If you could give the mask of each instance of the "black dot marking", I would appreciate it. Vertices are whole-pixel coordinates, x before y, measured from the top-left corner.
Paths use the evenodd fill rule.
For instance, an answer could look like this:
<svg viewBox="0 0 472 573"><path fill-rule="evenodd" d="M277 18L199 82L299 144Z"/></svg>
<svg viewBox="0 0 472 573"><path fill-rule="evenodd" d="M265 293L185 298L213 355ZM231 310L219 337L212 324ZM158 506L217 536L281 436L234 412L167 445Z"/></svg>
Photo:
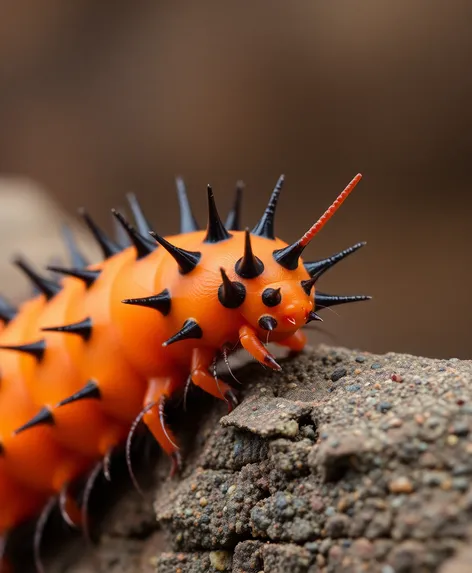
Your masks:
<svg viewBox="0 0 472 573"><path fill-rule="evenodd" d="M219 286L218 293L218 299L221 304L226 308L233 309L237 308L242 305L245 299L246 295L246 290L243 284L239 282L230 282L230 287L224 282Z"/></svg>
<svg viewBox="0 0 472 573"><path fill-rule="evenodd" d="M280 288L275 289L271 288L268 288L263 291L262 296L262 300L265 305L269 307L273 307L278 305L281 301L282 297L281 298Z"/></svg>
<svg viewBox="0 0 472 573"><path fill-rule="evenodd" d="M274 330L277 326L277 320L273 317L268 315L264 315L258 320L259 327L265 330L270 331Z"/></svg>

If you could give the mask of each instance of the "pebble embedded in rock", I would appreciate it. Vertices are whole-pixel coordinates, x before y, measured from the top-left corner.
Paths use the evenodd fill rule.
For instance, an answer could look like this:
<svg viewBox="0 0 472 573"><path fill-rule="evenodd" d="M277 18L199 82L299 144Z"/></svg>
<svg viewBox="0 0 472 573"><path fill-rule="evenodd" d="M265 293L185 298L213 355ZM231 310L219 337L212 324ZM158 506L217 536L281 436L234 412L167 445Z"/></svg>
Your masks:
<svg viewBox="0 0 472 573"><path fill-rule="evenodd" d="M456 421L450 428L450 433L460 437L464 437L468 435L469 433L469 426L467 422L465 421Z"/></svg>
<svg viewBox="0 0 472 573"><path fill-rule="evenodd" d="M211 565L218 571L230 571L231 561L231 554L226 551L212 551L209 555Z"/></svg>
<svg viewBox="0 0 472 573"><path fill-rule="evenodd" d="M395 493L406 493L408 494L414 492L414 487L411 481L405 476L400 477L393 479L395 480L390 481L388 485L390 492Z"/></svg>
<svg viewBox="0 0 472 573"><path fill-rule="evenodd" d="M337 514L328 518L325 526L327 535L332 538L340 538L346 536L348 532L350 521L351 521L349 517L343 514Z"/></svg>
<svg viewBox="0 0 472 573"><path fill-rule="evenodd" d="M353 554L360 558L364 560L368 560L372 558L374 554L374 550L373 545L371 541L365 538L360 538L355 540L352 546Z"/></svg>
<svg viewBox="0 0 472 573"><path fill-rule="evenodd" d="M447 437L447 444L452 447L456 446L459 440L458 436L453 434L452 434Z"/></svg>
<svg viewBox="0 0 472 573"><path fill-rule="evenodd" d="M452 479L452 488L459 491L466 492L468 489L470 484L470 480L468 478L462 477L457 477Z"/></svg>
<svg viewBox="0 0 472 573"><path fill-rule="evenodd" d="M376 408L379 412L384 413L385 413L390 410L393 406L390 402L380 402L377 406Z"/></svg>
<svg viewBox="0 0 472 573"><path fill-rule="evenodd" d="M336 382L346 375L347 373L347 369L345 368L338 368L332 373L330 378L332 382Z"/></svg>
<svg viewBox="0 0 472 573"><path fill-rule="evenodd" d="M356 392L360 390L361 388L362 387L358 384L353 384L345 386L345 390L349 392Z"/></svg>

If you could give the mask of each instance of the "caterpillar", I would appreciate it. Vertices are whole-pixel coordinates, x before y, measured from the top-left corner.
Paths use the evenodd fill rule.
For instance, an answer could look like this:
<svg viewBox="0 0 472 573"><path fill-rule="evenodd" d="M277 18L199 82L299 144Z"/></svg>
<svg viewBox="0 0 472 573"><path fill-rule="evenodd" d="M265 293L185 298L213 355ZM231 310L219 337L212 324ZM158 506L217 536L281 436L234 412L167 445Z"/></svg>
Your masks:
<svg viewBox="0 0 472 573"><path fill-rule="evenodd" d="M369 295L341 296L319 292L315 284L325 272L366 243L358 243L327 258L307 263L301 258L305 249L362 179L359 173L311 228L291 245L275 236L275 212L285 176L279 178L263 214L252 230L240 228L242 186L237 187L234 205L224 224L217 210L212 188L208 186L208 223L201 231L191 210L183 180L176 179L181 222L180 234L164 237L154 232L134 194L127 196L135 222L134 227L119 211L111 210L126 241L121 245L101 230L85 210L80 214L103 252L103 261L89 265L68 230L65 235L72 267L48 266L58 280L38 273L24 258L16 258L15 263L34 285L36 294L16 309L2 297L0 305L0 538L27 519L38 517L42 524L52 505L58 501L64 518L71 524L86 526L86 508L80 507L70 492L75 480L90 473L107 472L111 454L119 445L129 447L134 429L142 420L172 462L172 472L178 471L182 465L176 433L166 424L165 405L170 398L193 384L234 408L238 402L234 389L211 371L215 361L243 347L262 366L277 371L282 369L266 345L270 342L299 353L307 341L302 328L311 321L322 321L319 311L334 305L367 300ZM34 546L37 568L42 569L39 554L40 536L35 535Z"/></svg>

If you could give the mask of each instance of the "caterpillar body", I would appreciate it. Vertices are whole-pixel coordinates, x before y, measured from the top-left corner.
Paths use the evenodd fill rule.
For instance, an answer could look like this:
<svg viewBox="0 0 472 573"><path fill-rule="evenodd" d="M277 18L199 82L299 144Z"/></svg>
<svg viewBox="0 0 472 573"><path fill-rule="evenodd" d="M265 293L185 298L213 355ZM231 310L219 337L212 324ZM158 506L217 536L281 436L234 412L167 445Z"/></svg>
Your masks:
<svg viewBox="0 0 472 573"><path fill-rule="evenodd" d="M216 360L242 347L266 368L281 370L265 343L274 342L296 352L303 350L306 338L301 329L312 320L321 320L318 311L333 305L364 300L369 296L337 296L319 292L314 286L324 272L365 244L361 242L328 258L312 262L302 261L303 250L361 180L358 174L325 213L298 241L289 245L274 235L274 216L284 177L279 178L263 216L253 229L240 230L239 219L242 188L238 188L234 206L224 225L217 211L212 189L208 187L208 221L206 229L200 231L190 208L182 180L177 180L181 217L181 234L164 238L153 231L134 196L128 196L136 227L132 226L120 213L112 211L130 242L124 249L107 237L84 211L83 216L103 252L104 261L90 266L67 234L73 267L48 267L60 277L56 282L39 274L22 259L15 261L35 285L38 294L16 309L2 299L0 303L0 538L23 521L37 515L54 500L59 499L63 515L70 523L83 525L83 512L69 492L71 484L94 468L105 469L113 449L129 440L130 431L141 419L173 462L174 471L181 465L177 437L165 422L165 400L185 389L189 381L234 408L238 401L231 386L214 376L211 366Z"/></svg>

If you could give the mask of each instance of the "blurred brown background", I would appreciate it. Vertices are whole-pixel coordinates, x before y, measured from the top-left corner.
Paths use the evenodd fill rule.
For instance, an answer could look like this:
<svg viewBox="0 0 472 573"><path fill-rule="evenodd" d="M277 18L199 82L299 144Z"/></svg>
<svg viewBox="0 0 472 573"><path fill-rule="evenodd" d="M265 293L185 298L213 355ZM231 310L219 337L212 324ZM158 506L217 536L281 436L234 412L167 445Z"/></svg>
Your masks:
<svg viewBox="0 0 472 573"><path fill-rule="evenodd" d="M470 332L472 267L470 251L472 240L471 100L472 88L470 37L472 6L469 0L413 0L397 2L377 0L310 0L258 2L124 2L11 0L2 2L0 25L0 149L1 273L5 292L19 293L16 270L6 266L10 255L19 248L37 262L59 251L57 205L70 216L82 204L109 226L108 208L123 205L123 194L132 189L141 197L159 233L175 232L178 212L173 192L174 175L184 174L198 218L205 220L205 184L212 182L223 213L229 206L235 181L241 177L247 184L245 219L250 226L256 221L280 172L288 176L277 219L278 235L291 242L314 221L358 170L365 175L357 190L310 247L307 258L321 257L364 239L370 244L330 273L319 286L329 292L374 294L375 300L324 312L323 332L312 338L380 352L391 350L445 357L472 357Z"/></svg>

